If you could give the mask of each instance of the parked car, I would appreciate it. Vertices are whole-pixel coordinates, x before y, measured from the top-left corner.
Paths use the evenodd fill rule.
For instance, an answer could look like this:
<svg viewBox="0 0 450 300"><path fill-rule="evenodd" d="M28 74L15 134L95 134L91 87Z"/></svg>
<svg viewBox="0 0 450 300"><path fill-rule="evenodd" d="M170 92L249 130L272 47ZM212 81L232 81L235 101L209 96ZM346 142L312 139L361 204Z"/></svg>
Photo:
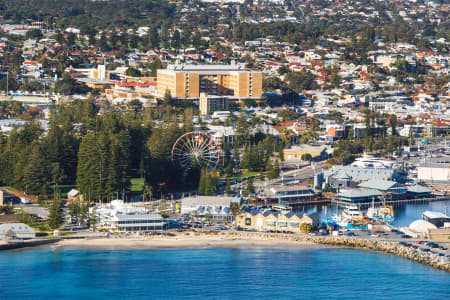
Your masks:
<svg viewBox="0 0 450 300"><path fill-rule="evenodd" d="M349 236L355 236L357 235L353 232L347 232L346 235Z"/></svg>
<svg viewBox="0 0 450 300"><path fill-rule="evenodd" d="M226 230L226 227L222 225L218 225L220 226L216 226L215 230Z"/></svg>
<svg viewBox="0 0 450 300"><path fill-rule="evenodd" d="M412 237L406 234L404 234L400 237L405 238L410 238Z"/></svg>

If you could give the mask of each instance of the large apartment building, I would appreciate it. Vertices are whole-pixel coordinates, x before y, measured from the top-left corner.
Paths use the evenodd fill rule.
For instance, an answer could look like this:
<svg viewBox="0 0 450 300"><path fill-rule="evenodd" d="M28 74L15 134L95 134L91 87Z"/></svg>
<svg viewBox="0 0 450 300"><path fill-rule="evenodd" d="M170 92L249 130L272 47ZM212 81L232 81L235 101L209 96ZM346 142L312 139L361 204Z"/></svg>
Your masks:
<svg viewBox="0 0 450 300"><path fill-rule="evenodd" d="M165 69L158 70L157 75L157 95L161 97L165 95L166 91L170 91L172 97L184 99L188 98L195 99L199 99L201 93L205 93L211 95L227 96L238 99L249 98L260 98L262 94L262 72L248 70L237 64L223 65L216 64L210 65L194 65L177 64L170 65Z"/></svg>

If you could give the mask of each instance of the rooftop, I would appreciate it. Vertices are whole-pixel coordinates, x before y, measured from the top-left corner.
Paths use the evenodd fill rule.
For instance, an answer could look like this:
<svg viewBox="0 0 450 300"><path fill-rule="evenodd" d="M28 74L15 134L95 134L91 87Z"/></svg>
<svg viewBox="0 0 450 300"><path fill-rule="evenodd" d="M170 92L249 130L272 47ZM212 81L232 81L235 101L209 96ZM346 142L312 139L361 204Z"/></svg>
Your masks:
<svg viewBox="0 0 450 300"><path fill-rule="evenodd" d="M441 218L450 219L450 217L441 212L430 211L426 211L422 214L424 215L428 217L428 218L435 219Z"/></svg>
<svg viewBox="0 0 450 300"><path fill-rule="evenodd" d="M339 197L352 198L366 198L380 196L383 194L380 192L375 190L361 189L348 189L344 190L341 190L339 193Z"/></svg>
<svg viewBox="0 0 450 300"><path fill-rule="evenodd" d="M374 189L385 191L390 189L396 185L397 185L397 182L393 181L376 179L372 179L365 182L360 183L358 186L363 188Z"/></svg>

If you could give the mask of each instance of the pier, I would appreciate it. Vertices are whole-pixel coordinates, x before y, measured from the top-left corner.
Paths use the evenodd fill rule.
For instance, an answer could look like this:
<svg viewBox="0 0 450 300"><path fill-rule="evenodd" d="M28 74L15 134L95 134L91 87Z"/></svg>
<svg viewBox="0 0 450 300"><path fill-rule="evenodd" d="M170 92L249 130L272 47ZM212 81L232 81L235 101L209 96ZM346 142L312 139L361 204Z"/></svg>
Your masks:
<svg viewBox="0 0 450 300"><path fill-rule="evenodd" d="M336 197L327 197L311 199L306 199L291 201L282 201L279 203L283 205L296 206L300 206L305 205L309 206L314 205L333 204L342 206L355 205L361 208L365 208L369 207L373 204L378 205L389 205L396 206L408 204L422 204L438 201L446 201L450 200L450 196L437 196L435 197L414 198L402 199L384 200L364 201L359 201L357 202L341 200Z"/></svg>
<svg viewBox="0 0 450 300"><path fill-rule="evenodd" d="M329 203L344 206L352 205L356 205L361 208L365 208L369 207L373 204L378 205L390 205L395 206L407 204L415 204L428 203L438 201L445 201L450 200L450 196L440 196L438 197L415 198L405 199L382 200L368 201L361 201L355 202L342 200L337 198L333 198L329 199Z"/></svg>

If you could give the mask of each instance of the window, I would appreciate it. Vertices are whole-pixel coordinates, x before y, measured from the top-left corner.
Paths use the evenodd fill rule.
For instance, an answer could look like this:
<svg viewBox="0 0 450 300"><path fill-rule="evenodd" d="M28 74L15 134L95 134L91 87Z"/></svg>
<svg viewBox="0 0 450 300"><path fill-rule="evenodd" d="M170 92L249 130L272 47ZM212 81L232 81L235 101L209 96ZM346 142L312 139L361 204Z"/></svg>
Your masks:
<svg viewBox="0 0 450 300"><path fill-rule="evenodd" d="M290 222L290 226L293 227L299 227L299 222Z"/></svg>
<svg viewBox="0 0 450 300"><path fill-rule="evenodd" d="M251 218L246 218L245 221L245 225L251 225Z"/></svg>
<svg viewBox="0 0 450 300"><path fill-rule="evenodd" d="M278 223L280 227L287 227L287 221L279 221Z"/></svg>
<svg viewBox="0 0 450 300"><path fill-rule="evenodd" d="M268 226L276 226L276 221L274 220L267 220L266 223Z"/></svg>

